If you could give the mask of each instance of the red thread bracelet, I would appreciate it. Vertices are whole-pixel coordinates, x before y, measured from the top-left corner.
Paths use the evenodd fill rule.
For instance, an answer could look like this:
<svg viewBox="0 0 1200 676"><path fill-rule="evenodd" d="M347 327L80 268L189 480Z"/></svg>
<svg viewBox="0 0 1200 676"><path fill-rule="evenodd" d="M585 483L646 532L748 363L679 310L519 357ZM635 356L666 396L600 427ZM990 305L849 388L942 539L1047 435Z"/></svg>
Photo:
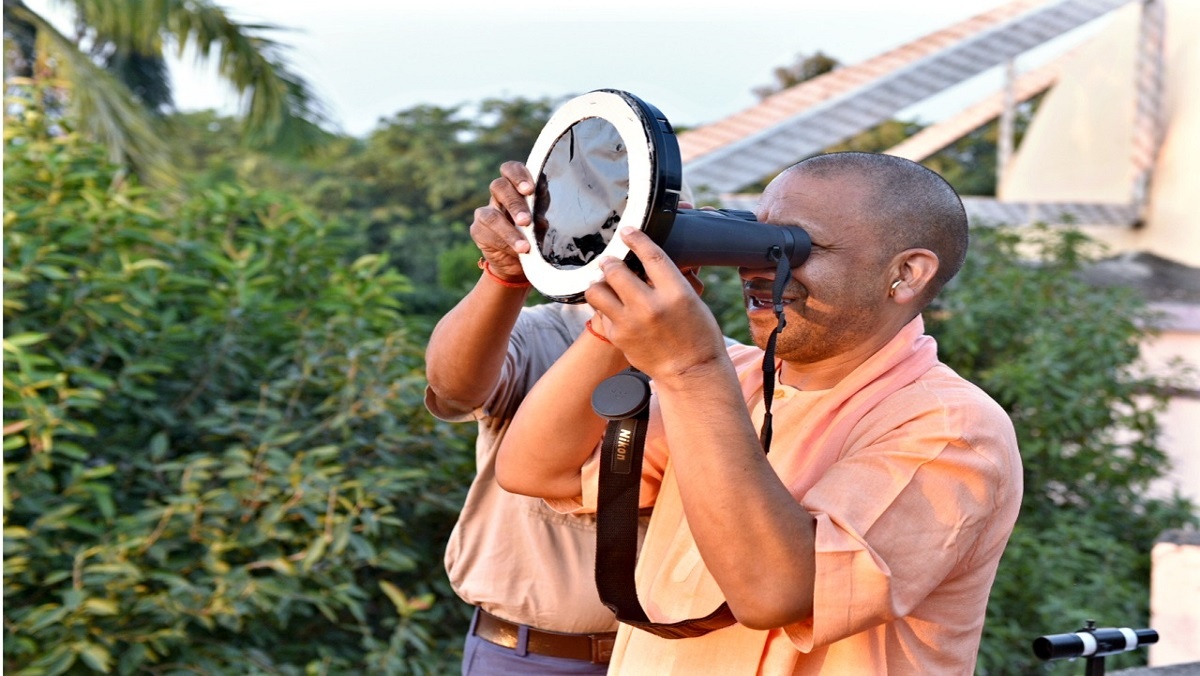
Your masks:
<svg viewBox="0 0 1200 676"><path fill-rule="evenodd" d="M492 279L499 284L507 288L523 289L533 286L523 275L518 282L510 280L501 277L491 270L489 262L485 258L481 257L476 265L488 275Z"/></svg>
<svg viewBox="0 0 1200 676"><path fill-rule="evenodd" d="M598 339L602 341L611 345L611 341L604 336L599 333L593 328L591 318L585 322L585 327L589 333Z"/></svg>

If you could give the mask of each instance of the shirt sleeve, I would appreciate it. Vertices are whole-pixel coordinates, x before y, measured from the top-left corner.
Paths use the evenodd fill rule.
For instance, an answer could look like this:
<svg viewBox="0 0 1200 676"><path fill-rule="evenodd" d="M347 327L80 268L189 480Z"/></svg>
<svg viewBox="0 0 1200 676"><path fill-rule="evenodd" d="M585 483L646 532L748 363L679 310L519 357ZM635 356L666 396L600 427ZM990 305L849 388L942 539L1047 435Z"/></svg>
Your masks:
<svg viewBox="0 0 1200 676"><path fill-rule="evenodd" d="M814 609L812 619L786 628L788 635L802 652L830 644L874 626L908 614L968 558L997 508L1003 474L994 461L1003 436L973 430L970 410L957 410L930 393L916 400L905 398L903 407L883 407L883 414L864 421L864 432L856 438L871 440L847 451L800 501L816 520ZM972 430L969 439L962 430Z"/></svg>
<svg viewBox="0 0 1200 676"><path fill-rule="evenodd" d="M512 418L516 408L533 385L567 349L582 329L582 320L552 303L522 309L510 335L501 372L491 392L480 406L472 410L456 410L445 407L428 385L425 392L425 407L435 418L448 422L484 421L488 419L502 421Z"/></svg>
<svg viewBox="0 0 1200 676"><path fill-rule="evenodd" d="M639 508L652 507L656 501L662 482L668 460L665 435L656 397L651 396L650 415L643 455L639 501ZM598 502L599 480L602 469L601 456L602 439L592 455L581 469L581 494L578 498L556 499L547 500L547 504L554 510L564 513L591 513L596 511Z"/></svg>

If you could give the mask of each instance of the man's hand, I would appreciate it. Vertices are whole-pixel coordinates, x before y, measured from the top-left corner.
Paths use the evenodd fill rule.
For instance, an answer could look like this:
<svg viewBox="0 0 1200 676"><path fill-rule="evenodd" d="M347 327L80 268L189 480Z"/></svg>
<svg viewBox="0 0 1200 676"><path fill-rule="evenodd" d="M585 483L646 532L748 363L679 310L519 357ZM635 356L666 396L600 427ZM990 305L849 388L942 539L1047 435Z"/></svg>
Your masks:
<svg viewBox="0 0 1200 676"><path fill-rule="evenodd" d="M621 261L609 257L599 263L605 279L592 285L585 293L586 300L597 312L598 329L623 351L631 364L657 381L694 374L696 369L726 358L724 341L716 321L684 274L643 231L623 226L618 234L642 263L646 273L645 282Z"/></svg>
<svg viewBox="0 0 1200 676"><path fill-rule="evenodd" d="M490 183L490 197L488 206L476 209L470 231L471 237L487 260L492 271L501 277L520 278L524 273L517 254L530 252L530 245L516 226L526 226L533 222L528 205L527 197L535 192L534 180L523 163L510 161L500 166L501 176Z"/></svg>

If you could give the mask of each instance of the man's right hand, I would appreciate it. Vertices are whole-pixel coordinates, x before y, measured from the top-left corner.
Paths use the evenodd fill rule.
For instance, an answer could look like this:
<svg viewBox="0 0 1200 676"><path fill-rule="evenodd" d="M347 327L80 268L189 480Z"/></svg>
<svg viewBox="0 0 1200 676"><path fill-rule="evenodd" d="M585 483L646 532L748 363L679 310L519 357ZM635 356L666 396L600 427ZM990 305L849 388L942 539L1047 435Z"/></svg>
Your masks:
<svg viewBox="0 0 1200 676"><path fill-rule="evenodd" d="M533 195L536 183L522 162L510 161L500 166L501 176L490 183L490 198L488 206L476 209L470 231L471 236L495 274L507 278L522 278L524 274L518 254L530 252L530 244L516 226L527 226L532 223L532 216L528 207L527 196Z"/></svg>

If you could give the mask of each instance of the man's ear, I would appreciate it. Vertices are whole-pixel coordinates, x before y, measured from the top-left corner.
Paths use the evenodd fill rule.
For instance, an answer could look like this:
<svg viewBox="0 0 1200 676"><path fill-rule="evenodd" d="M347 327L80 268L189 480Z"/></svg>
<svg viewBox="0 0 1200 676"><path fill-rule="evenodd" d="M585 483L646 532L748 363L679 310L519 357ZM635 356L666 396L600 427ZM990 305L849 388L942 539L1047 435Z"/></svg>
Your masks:
<svg viewBox="0 0 1200 676"><path fill-rule="evenodd" d="M939 260L936 254L930 250L921 248L907 249L896 256L893 267L895 271L887 293L899 303L907 303L924 296L939 268Z"/></svg>

